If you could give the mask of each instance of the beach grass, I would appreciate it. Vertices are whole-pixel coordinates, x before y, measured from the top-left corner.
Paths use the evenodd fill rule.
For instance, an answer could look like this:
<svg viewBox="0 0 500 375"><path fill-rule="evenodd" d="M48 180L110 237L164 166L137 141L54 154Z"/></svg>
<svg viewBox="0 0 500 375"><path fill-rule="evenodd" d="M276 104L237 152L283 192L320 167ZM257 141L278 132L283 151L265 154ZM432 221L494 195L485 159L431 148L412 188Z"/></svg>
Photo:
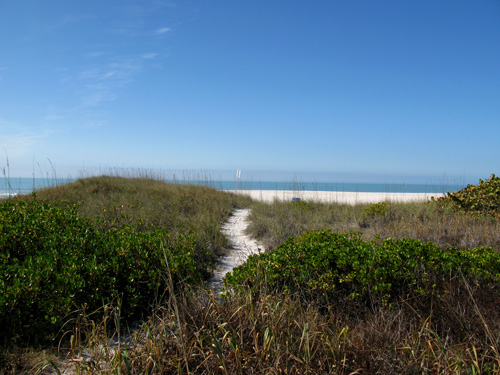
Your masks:
<svg viewBox="0 0 500 375"><path fill-rule="evenodd" d="M205 289L189 285L160 303L152 304L150 315L134 329L122 323L120 305L109 306L104 313L81 311L75 325L67 327L63 338L44 348L26 348L18 341L3 348L0 357L0 374L46 374L66 370L81 374L162 374L169 373L204 374L500 374L500 284L475 284L474 280L453 276L446 279L444 292L425 294L419 297L402 295L385 305L369 299L367 304L356 300L330 304L321 298L311 301L300 287L287 294L267 283L265 274L256 271L257 284L229 294L221 300ZM272 250L290 238L311 230L328 230L379 243L385 239L411 238L435 243L439 248L454 246L461 249L490 245L497 253L500 247L500 223L495 219L465 215L435 201L414 203L386 203L350 205L301 201L264 203L209 188L180 184L166 184L153 178L103 176L82 179L72 184L37 191L37 199L64 200L79 204L81 216L98 217L111 230L123 223L134 223L139 231L147 231L149 225L155 225L175 233L194 231L199 239L197 246L210 249L214 257L228 245L219 229L234 207L252 207L249 233L264 243L267 250Z"/></svg>
<svg viewBox="0 0 500 375"><path fill-rule="evenodd" d="M373 239L377 236L383 239L391 237L397 239L412 238L435 243L441 247L453 246L462 249L484 246L488 246L500 252L500 221L487 217L476 217L459 214L435 201L402 203L394 202L386 202L382 204L328 204L317 202L285 202L276 200L272 203L255 202L252 207L251 220L248 230L250 234L264 244L266 248L273 248L290 237L296 236L308 230L322 230L326 229L341 233L352 231L361 232L364 239L369 240Z"/></svg>

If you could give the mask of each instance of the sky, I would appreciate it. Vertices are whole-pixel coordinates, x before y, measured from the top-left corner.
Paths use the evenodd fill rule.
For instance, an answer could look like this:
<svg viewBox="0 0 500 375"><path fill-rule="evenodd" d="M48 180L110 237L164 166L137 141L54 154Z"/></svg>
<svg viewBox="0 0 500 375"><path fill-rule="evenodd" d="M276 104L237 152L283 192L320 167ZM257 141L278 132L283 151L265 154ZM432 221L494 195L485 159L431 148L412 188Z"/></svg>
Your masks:
<svg viewBox="0 0 500 375"><path fill-rule="evenodd" d="M231 179L239 168L243 179L278 181L293 178L309 181L386 182L426 183L442 179L471 182L500 173L500 0L432 0L412 1L386 0L320 1L234 1L92 0L88 1L46 0L0 1L0 169L14 177L32 177L52 171L70 177L80 172L113 168L171 171L202 171Z"/></svg>

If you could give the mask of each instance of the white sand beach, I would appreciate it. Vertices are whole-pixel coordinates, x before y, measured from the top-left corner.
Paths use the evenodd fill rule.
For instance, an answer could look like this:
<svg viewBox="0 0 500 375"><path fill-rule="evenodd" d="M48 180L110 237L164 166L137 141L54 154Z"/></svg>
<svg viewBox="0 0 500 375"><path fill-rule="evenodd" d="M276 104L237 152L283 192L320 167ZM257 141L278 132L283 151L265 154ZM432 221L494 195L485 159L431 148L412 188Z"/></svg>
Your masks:
<svg viewBox="0 0 500 375"><path fill-rule="evenodd" d="M271 202L275 200L290 201L294 198L298 198L305 201L316 201L330 203L343 203L347 204L368 203L376 203L385 201L398 202L404 202L425 201L429 200L433 197L437 198L445 195L441 193L417 193L365 192L350 192L328 191L306 191L272 190L225 190L232 193L248 195L253 199L265 202Z"/></svg>

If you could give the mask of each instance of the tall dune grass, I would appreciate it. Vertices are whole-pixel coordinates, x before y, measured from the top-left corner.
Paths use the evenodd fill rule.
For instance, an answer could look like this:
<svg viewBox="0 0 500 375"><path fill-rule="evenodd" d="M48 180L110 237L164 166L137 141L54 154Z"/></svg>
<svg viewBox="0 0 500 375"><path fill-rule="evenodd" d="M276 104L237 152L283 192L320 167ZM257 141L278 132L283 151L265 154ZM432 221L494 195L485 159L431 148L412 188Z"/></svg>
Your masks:
<svg viewBox="0 0 500 375"><path fill-rule="evenodd" d="M150 225L156 226L169 231L174 235L184 232L196 231L198 238L198 245L212 252L215 256L228 245L227 240L220 232L221 226L230 214L231 210L235 208L248 206L251 202L250 198L222 192L208 186L198 186L180 183L167 183L147 174L137 177L102 176L79 179L72 183L40 190L36 192L38 199L51 201L62 200L79 205L79 211L82 216L89 217L99 216L107 222L110 227L119 225L123 222L139 225L142 230L147 230ZM19 199L31 199L28 195Z"/></svg>

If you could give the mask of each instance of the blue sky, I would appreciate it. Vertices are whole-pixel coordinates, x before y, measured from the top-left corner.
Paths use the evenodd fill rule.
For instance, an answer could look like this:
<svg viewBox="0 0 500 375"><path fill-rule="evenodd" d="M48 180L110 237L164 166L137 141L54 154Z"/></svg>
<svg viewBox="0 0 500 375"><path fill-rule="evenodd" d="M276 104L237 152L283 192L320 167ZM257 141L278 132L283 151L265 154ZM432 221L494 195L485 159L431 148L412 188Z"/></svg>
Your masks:
<svg viewBox="0 0 500 375"><path fill-rule="evenodd" d="M61 174L95 169L130 168L213 172L232 177L236 169L241 169L243 178L270 180L293 178L318 181L347 180L362 182L398 180L423 183L442 178L472 182L500 173L500 6L499 0L453 1L176 1L149 0L133 1L25 1L0 1L0 167L6 168L8 159L10 176L23 177L53 169Z"/></svg>

